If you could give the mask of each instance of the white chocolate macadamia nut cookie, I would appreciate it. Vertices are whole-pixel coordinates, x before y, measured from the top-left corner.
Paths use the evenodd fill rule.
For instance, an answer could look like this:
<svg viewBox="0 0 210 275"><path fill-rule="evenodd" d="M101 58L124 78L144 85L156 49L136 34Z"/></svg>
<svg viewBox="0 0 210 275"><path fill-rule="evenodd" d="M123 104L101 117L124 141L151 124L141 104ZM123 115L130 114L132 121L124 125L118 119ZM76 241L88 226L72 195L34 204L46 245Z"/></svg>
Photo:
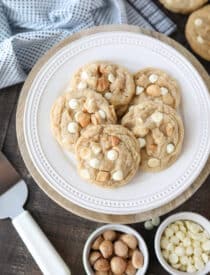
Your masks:
<svg viewBox="0 0 210 275"><path fill-rule="evenodd" d="M89 88L101 94L108 100L110 104L114 106L117 114L121 115L126 112L127 107L131 100L133 96L135 91L135 87L132 75L124 68L118 65L113 64L104 62L94 62L96 63L91 63L84 66L79 69L73 76L71 80L70 85L73 89L77 89L81 90L87 88Z"/></svg>
<svg viewBox="0 0 210 275"><path fill-rule="evenodd" d="M77 91L77 90L65 94L59 97L55 102L52 107L50 116L51 120L51 127L53 134L58 142L63 148L73 152L74 150L74 146L81 133L87 126L91 125L108 124L112 124L116 123L117 118L115 112L114 107L109 104L101 95L89 89Z"/></svg>
<svg viewBox="0 0 210 275"><path fill-rule="evenodd" d="M162 170L170 166L177 158L180 153L182 146L184 134L184 129L183 124L181 119L174 109L160 102L145 101L137 105L132 106L127 114L123 117L121 122L123 126L127 127L128 129L132 131L138 140L141 148L141 159L140 168L145 171L153 172Z"/></svg>
<svg viewBox="0 0 210 275"><path fill-rule="evenodd" d="M210 61L210 5L207 5L202 8L192 13L188 19L186 26L186 37L192 49L203 58L209 61Z"/></svg>
<svg viewBox="0 0 210 275"><path fill-rule="evenodd" d="M127 129L120 125L101 125L97 126L90 126L85 130L77 141L75 149L78 162L78 171L81 177L88 181L104 187L114 188L128 183L138 170L140 160L139 145L132 133Z"/></svg>
<svg viewBox="0 0 210 275"><path fill-rule="evenodd" d="M209 1L207 0L159 0L165 7L166 8L171 11L177 13L187 14L197 9Z"/></svg>
<svg viewBox="0 0 210 275"><path fill-rule="evenodd" d="M139 103L143 100L148 100L161 101L165 104L175 109L179 107L180 101L180 93L178 85L176 81L172 78L165 72L161 70L152 68L148 68L141 70L134 75L134 80L136 87L135 95L130 105L135 105Z"/></svg>

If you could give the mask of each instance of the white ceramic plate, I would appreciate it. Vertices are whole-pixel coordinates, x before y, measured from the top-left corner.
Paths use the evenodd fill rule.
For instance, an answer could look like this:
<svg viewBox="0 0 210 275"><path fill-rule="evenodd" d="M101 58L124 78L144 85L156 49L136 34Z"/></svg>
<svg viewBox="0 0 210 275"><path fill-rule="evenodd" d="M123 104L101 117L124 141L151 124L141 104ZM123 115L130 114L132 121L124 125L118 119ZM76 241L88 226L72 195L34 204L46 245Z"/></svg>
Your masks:
<svg viewBox="0 0 210 275"><path fill-rule="evenodd" d="M200 173L209 155L210 143L210 107L208 90L200 76L190 62L174 49L160 41L145 35L126 32L118 32L103 32L87 36L73 42L59 50L41 69L36 76L29 91L24 115L24 132L28 150L35 166L50 186L67 199L80 206L94 211L112 214L128 214L141 212L156 208L172 200L188 188ZM66 86L72 73L79 67L86 63L98 60L110 61L123 65L133 72L145 67L156 67L165 70L179 81L182 93L181 113L184 121L185 129L185 136L183 148L181 155L174 165L162 172L153 174L147 173L139 173L129 184L115 190L109 190L89 184L78 177L76 170L76 163L73 156L63 151L52 136L50 129L50 121L49 117L50 109L54 101L62 92Z"/></svg>

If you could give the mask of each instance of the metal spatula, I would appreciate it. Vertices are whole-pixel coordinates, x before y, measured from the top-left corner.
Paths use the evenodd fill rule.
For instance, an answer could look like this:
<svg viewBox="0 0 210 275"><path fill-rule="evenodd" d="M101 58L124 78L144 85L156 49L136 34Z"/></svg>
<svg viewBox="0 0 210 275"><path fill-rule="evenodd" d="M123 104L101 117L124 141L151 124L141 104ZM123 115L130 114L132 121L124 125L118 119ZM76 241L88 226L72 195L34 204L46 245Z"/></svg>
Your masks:
<svg viewBox="0 0 210 275"><path fill-rule="evenodd" d="M15 228L38 265L43 273L47 275L69 275L70 272L67 266L63 260L49 241L32 217L29 212L23 209L23 205L25 204L28 194L27 184L22 180L16 171L9 162L4 155L0 151L0 184L14 184L16 181L16 184L3 194L0 197L0 219L10 218L12 221L12 223Z"/></svg>

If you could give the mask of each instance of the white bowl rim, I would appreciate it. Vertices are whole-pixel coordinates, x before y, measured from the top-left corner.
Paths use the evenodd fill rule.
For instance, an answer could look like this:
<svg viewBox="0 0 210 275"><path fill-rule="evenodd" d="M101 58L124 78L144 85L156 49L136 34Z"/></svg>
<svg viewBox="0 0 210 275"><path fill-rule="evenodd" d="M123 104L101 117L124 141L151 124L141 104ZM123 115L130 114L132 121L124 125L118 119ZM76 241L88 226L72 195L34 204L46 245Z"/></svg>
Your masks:
<svg viewBox="0 0 210 275"><path fill-rule="evenodd" d="M148 249L146 243L140 233L134 229L129 226L125 225L117 224L106 224L108 225L101 226L91 233L87 240L86 241L83 251L83 265L85 269L86 274L91 275L93 274L92 268L90 266L88 259L88 257L90 249L90 245L96 237L103 233L106 230L112 230L119 231L124 233L133 234L138 240L139 246L144 257L144 264L142 268L135 274L137 275L141 275L146 274L147 269L149 264L149 254Z"/></svg>
<svg viewBox="0 0 210 275"><path fill-rule="evenodd" d="M162 255L160 247L160 239L162 235L163 232L168 225L176 221L181 220L187 220L195 222L202 226L210 235L210 222L208 219L201 215L197 213L191 212L179 212L168 217L161 223L155 235L155 252L158 259L163 268L168 272L173 275L184 275L188 274L193 275L202 275L207 274L210 270L210 262L205 265L204 269L201 270L196 272L191 273L179 271L170 266L166 261Z"/></svg>

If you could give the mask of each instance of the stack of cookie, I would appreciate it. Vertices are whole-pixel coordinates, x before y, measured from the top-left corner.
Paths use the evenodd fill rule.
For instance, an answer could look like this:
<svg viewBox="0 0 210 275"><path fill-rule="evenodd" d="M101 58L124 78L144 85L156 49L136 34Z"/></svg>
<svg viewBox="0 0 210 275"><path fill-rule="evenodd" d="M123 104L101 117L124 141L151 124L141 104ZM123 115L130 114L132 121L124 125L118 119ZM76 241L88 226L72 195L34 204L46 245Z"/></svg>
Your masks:
<svg viewBox="0 0 210 275"><path fill-rule="evenodd" d="M156 69L145 69L140 71L133 76L124 68L118 65L104 62L99 62L86 65L79 69L72 77L68 92L58 98L51 109L51 124L53 134L61 147L75 153L78 163L78 172L83 179L104 187L116 187L128 183L140 168L144 171L160 171L171 165L177 158L181 150L184 133L183 123L176 111L180 103L180 93L176 81L163 71Z"/></svg>
<svg viewBox="0 0 210 275"><path fill-rule="evenodd" d="M192 49L200 56L210 62L210 5L202 6L208 2L208 0L159 0L167 9L173 12L177 13L188 14L192 12L188 19L185 30L186 37Z"/></svg>

